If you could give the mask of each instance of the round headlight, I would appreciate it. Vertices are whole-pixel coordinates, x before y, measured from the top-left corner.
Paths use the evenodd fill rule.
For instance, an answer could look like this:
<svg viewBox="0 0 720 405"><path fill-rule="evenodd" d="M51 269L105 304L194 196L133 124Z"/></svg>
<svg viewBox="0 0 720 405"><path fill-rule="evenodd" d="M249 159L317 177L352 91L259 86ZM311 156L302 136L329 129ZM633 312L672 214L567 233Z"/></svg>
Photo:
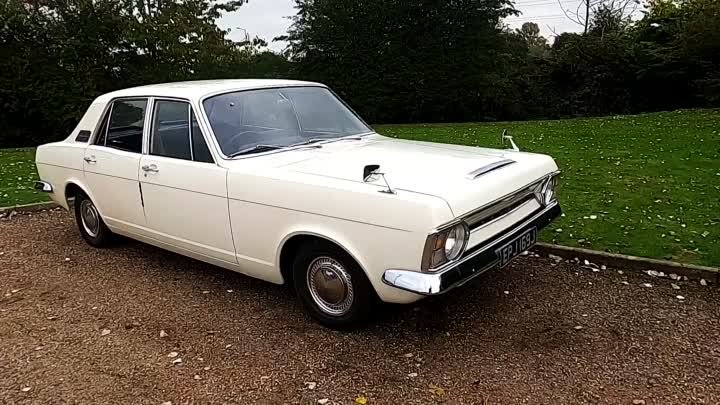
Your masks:
<svg viewBox="0 0 720 405"><path fill-rule="evenodd" d="M462 223L455 226L448 231L446 236L444 249L447 260L453 260L459 257L463 252L468 235L466 226Z"/></svg>

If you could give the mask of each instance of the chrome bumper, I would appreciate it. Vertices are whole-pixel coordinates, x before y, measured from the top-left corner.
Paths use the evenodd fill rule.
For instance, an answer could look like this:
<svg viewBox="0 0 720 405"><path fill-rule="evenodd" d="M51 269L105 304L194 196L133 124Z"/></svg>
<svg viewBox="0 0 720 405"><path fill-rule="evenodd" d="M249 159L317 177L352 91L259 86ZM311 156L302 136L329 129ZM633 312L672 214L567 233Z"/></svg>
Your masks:
<svg viewBox="0 0 720 405"><path fill-rule="evenodd" d="M562 213L558 203L554 202L516 227L506 232L500 234L482 243L466 253L464 257L447 267L434 272L423 272L411 270L393 269L386 270L383 275L383 282L393 287L423 295L436 295L444 293L467 282L477 276L498 266L500 262L495 250L504 246L529 229L535 227L538 231L546 226Z"/></svg>
<svg viewBox="0 0 720 405"><path fill-rule="evenodd" d="M53 192L53 187L50 183L43 181L36 181L34 185L34 189L37 190L50 193L51 192Z"/></svg>

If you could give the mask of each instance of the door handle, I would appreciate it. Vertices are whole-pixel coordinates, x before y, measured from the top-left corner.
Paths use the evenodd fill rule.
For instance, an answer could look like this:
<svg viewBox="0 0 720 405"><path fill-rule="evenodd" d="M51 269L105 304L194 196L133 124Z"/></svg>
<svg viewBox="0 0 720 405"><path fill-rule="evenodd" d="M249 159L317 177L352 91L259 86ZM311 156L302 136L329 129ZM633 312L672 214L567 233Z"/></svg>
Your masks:
<svg viewBox="0 0 720 405"><path fill-rule="evenodd" d="M151 164L149 165L144 165L140 168L144 171L147 172L155 173L159 172L159 170L155 164Z"/></svg>
<svg viewBox="0 0 720 405"><path fill-rule="evenodd" d="M84 161L88 163L88 164L92 164L96 163L96 160L94 155L92 155L88 157L84 157Z"/></svg>

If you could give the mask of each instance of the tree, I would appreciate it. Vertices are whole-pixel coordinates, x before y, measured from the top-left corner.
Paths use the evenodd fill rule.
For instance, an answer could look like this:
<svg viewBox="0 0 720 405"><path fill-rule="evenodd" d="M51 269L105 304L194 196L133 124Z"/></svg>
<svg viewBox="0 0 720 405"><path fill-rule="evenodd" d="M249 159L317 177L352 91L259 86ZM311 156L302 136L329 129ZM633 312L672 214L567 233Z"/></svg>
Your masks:
<svg viewBox="0 0 720 405"><path fill-rule="evenodd" d="M526 22L516 32L524 41L527 45L530 54L536 57L542 57L547 56L550 48L547 43L547 39L539 35L540 30L537 24L532 22Z"/></svg>
<svg viewBox="0 0 720 405"><path fill-rule="evenodd" d="M583 32L587 34L591 27L591 23L598 12L610 13L617 18L623 19L627 17L631 14L636 11L637 7L640 3L640 0L580 0L577 6L574 10L564 8L562 2L558 0L558 4L562 7L563 12L568 19L584 28Z"/></svg>
<svg viewBox="0 0 720 405"><path fill-rule="evenodd" d="M237 10L245 1L171 0L0 0L0 128L0 147L34 144L63 137L72 129L93 98L108 91L143 84L193 79L271 76L276 77L287 75L289 67L285 59L267 54L265 42L256 38L236 43L227 39L227 32L215 24L221 13Z"/></svg>
<svg viewBox="0 0 720 405"><path fill-rule="evenodd" d="M388 122L428 120L441 121L478 118L488 115L496 116L502 114L496 99L505 78L503 70L508 58L503 52L504 42L499 22L502 18L516 13L509 0L422 0L409 2L401 0L296 0L297 14L285 40L289 42L288 53L295 62L297 76L323 81L331 85L372 122Z"/></svg>

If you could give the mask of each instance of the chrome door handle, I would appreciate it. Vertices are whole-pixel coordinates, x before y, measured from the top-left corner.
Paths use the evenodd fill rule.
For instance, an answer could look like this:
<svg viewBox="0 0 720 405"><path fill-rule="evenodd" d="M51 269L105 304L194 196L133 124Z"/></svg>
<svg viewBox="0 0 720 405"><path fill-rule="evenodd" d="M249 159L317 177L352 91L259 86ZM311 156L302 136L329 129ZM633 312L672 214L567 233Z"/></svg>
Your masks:
<svg viewBox="0 0 720 405"><path fill-rule="evenodd" d="M152 165L144 165L141 167L143 171L148 172L156 173L160 171L159 170L155 164L150 164Z"/></svg>
<svg viewBox="0 0 720 405"><path fill-rule="evenodd" d="M84 157L84 161L90 164L92 164L96 163L96 161L95 156L92 156L88 157Z"/></svg>

